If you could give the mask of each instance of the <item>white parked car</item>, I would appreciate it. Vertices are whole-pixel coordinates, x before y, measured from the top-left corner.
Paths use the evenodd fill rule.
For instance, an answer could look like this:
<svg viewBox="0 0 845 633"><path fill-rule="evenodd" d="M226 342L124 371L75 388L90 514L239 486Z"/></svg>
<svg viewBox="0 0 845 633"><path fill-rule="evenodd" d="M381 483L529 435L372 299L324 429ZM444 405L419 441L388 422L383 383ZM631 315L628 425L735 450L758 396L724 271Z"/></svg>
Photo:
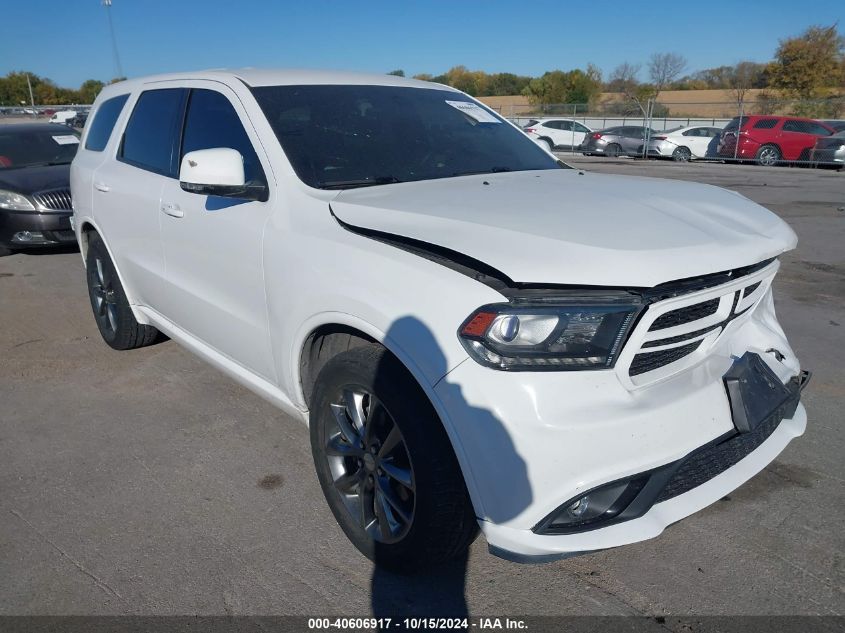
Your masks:
<svg viewBox="0 0 845 633"><path fill-rule="evenodd" d="M671 158L679 162L684 162L716 155L717 149L716 145L721 132L721 128L709 126L687 126L659 132L651 137L648 148L648 156Z"/></svg>
<svg viewBox="0 0 845 633"><path fill-rule="evenodd" d="M48 122L52 123L65 124L71 119L77 116L78 112L75 110L63 110L55 112L50 118Z"/></svg>
<svg viewBox="0 0 845 633"><path fill-rule="evenodd" d="M98 97L71 170L76 234L82 250L94 319L106 343L120 350L151 344L160 331L307 424L317 473L330 508L352 543L382 566L407 569L440 562L464 551L480 527L492 552L513 560L543 560L640 541L723 497L770 463L807 424L799 393L807 379L775 316L771 289L780 254L796 246L795 233L773 213L732 191L684 182L594 174L568 168L531 142L521 131L469 96L444 86L386 75L252 69L178 74L137 79L106 86ZM279 518L301 509L279 507Z"/></svg>
<svg viewBox="0 0 845 633"><path fill-rule="evenodd" d="M550 151L556 148L563 149L578 148L584 140L586 134L593 132L590 128L572 119L558 118L543 118L535 121L522 129L526 134L542 147Z"/></svg>

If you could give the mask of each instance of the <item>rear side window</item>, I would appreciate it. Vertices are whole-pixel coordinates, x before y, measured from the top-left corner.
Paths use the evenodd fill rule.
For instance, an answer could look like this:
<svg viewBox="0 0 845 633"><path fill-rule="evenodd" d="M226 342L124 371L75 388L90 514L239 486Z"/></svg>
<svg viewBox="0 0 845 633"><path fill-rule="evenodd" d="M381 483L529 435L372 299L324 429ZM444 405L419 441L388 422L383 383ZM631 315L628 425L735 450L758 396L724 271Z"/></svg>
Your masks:
<svg viewBox="0 0 845 633"><path fill-rule="evenodd" d="M744 126L749 119L740 117L735 117L724 127L723 131L726 132L734 131L740 127L740 121Z"/></svg>
<svg viewBox="0 0 845 633"><path fill-rule="evenodd" d="M809 134L826 136L830 135L830 131L821 124L811 121L789 120L784 123L783 128L784 131L788 131Z"/></svg>
<svg viewBox="0 0 845 633"><path fill-rule="evenodd" d="M85 149L93 151L103 151L108 142L116 122L127 100L129 95L127 94L111 98L103 102L98 109L92 122L89 127L85 145Z"/></svg>
<svg viewBox="0 0 845 633"><path fill-rule="evenodd" d="M227 98L222 94L211 90L201 89L193 89L190 96L186 118L180 158L190 151L215 148L229 148L237 150L243 156L245 177L246 181L265 181L264 174L257 156L237 113Z"/></svg>
<svg viewBox="0 0 845 633"><path fill-rule="evenodd" d="M760 119L754 124L753 129L773 129L777 125L778 119Z"/></svg>
<svg viewBox="0 0 845 633"><path fill-rule="evenodd" d="M177 153L176 148L179 128L181 121L187 89L163 89L146 91L140 95L125 130L119 156L122 161L143 169L174 178L177 173Z"/></svg>

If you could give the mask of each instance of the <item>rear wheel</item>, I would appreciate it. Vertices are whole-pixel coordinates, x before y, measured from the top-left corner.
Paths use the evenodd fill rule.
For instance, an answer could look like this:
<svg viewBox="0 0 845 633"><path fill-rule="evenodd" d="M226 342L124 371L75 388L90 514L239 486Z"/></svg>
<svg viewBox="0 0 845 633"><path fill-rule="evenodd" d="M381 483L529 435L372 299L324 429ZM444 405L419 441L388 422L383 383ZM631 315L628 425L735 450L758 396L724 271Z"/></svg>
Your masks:
<svg viewBox="0 0 845 633"><path fill-rule="evenodd" d="M765 166L775 166L781 161L781 153L778 147L772 144L768 144L762 146L758 151L755 158L758 165Z"/></svg>
<svg viewBox="0 0 845 633"><path fill-rule="evenodd" d="M606 147L605 151L605 155L609 157L614 158L618 157L621 153L621 146L617 144L611 143Z"/></svg>
<svg viewBox="0 0 845 633"><path fill-rule="evenodd" d="M686 147L677 147L673 152L672 157L674 161L679 162L687 162L691 160L692 155L690 150Z"/></svg>
<svg viewBox="0 0 845 633"><path fill-rule="evenodd" d="M11 254L12 250L9 248L5 246L0 245L0 257L6 256Z"/></svg>
<svg viewBox="0 0 845 633"><path fill-rule="evenodd" d="M90 240L86 261L86 274L91 305L100 334L106 343L114 349L123 350L138 348L154 343L158 335L158 330L151 326L139 324L134 317L116 270L107 250L99 235L93 234Z"/></svg>
<svg viewBox="0 0 845 633"><path fill-rule="evenodd" d="M543 148L550 152L554 151L553 150L553 143L548 139L546 138L542 138L538 140L538 142Z"/></svg>
<svg viewBox="0 0 845 633"><path fill-rule="evenodd" d="M420 387L400 362L380 345L370 344L337 355L320 370L311 403L310 432L313 458L323 493L338 523L352 543L365 555L382 567L399 571L409 571L444 562L464 552L477 534L477 524L458 463L438 416Z"/></svg>

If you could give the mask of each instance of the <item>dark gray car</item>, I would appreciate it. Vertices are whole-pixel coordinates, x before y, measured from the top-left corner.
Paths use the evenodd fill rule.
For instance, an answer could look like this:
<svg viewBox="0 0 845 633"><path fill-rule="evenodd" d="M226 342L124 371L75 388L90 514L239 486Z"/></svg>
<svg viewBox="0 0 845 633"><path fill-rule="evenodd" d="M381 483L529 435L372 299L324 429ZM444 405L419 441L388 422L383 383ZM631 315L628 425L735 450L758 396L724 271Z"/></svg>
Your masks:
<svg viewBox="0 0 845 633"><path fill-rule="evenodd" d="M831 165L841 168L845 167L845 130L844 130L827 137L823 137L818 139L810 153L810 161L819 165Z"/></svg>
<svg viewBox="0 0 845 633"><path fill-rule="evenodd" d="M644 126L616 126L588 134L579 148L585 155L599 154L611 157L622 156L635 156L640 155L647 131L650 137L656 132Z"/></svg>

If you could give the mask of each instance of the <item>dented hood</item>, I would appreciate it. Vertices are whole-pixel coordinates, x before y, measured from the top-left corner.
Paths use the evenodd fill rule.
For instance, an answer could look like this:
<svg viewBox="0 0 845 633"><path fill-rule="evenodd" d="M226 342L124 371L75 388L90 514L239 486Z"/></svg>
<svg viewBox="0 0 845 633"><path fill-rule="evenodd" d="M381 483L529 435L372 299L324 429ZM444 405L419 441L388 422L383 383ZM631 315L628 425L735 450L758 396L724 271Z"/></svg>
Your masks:
<svg viewBox="0 0 845 633"><path fill-rule="evenodd" d="M651 287L660 283L737 268L773 257L796 246L796 236L788 225L771 212L739 194L713 186L682 181L588 173L570 169L492 174L403 183L342 191L330 204L337 218L348 225L396 235L451 249L496 268L514 281L526 283Z"/></svg>

